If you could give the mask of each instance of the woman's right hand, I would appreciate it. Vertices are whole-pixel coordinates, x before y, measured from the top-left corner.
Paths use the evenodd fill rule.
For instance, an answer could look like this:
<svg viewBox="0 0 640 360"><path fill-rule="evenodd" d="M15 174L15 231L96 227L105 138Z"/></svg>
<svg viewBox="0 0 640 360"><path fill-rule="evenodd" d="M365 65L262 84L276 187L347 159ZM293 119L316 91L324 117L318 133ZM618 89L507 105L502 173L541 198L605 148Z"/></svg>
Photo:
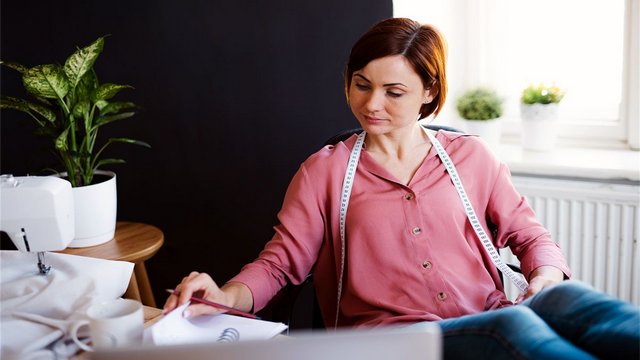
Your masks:
<svg viewBox="0 0 640 360"><path fill-rule="evenodd" d="M194 296L214 302L229 306L233 306L232 302L228 294L221 290L209 275L205 273L192 272L186 277L182 281L174 290L180 291L180 295L171 295L167 300L163 308L163 314L167 314L176 308L190 301L191 297ZM184 311L183 316L188 318L203 314L209 314L213 315L225 312L225 310L194 302Z"/></svg>

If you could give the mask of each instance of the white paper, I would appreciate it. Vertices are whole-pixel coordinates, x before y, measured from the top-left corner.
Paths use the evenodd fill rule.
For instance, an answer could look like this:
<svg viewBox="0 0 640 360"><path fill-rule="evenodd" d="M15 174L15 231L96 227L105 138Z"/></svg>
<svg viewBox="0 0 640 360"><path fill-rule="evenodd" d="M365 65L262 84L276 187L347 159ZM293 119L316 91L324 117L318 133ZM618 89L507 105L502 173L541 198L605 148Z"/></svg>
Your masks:
<svg viewBox="0 0 640 360"><path fill-rule="evenodd" d="M71 324L81 318L85 310L93 304L115 299L123 295L127 288L134 266L132 262L112 261L72 255L53 253L46 253L46 264L52 266L51 274L44 276L37 274L37 255L33 253L23 253L16 251L0 251L0 359L52 359L56 356L50 349L49 345L64 335L63 331L49 326L11 316L13 311L39 315Z"/></svg>
<svg viewBox="0 0 640 360"><path fill-rule="evenodd" d="M224 342L254 340L267 340L286 330L287 326L283 324L224 314L218 315L202 315L190 320L183 317L182 314L189 302L177 308L151 327L149 329L153 343L160 346L208 342Z"/></svg>

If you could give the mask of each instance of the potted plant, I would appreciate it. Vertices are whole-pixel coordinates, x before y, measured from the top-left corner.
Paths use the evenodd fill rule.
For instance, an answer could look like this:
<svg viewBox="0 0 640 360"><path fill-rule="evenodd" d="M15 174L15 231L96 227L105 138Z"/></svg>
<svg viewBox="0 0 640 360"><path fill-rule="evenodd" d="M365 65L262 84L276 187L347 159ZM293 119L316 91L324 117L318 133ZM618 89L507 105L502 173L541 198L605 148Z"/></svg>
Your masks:
<svg viewBox="0 0 640 360"><path fill-rule="evenodd" d="M498 96L494 90L484 87L480 87L466 91L458 100L456 107L461 118L465 120L467 133L478 135L491 145L496 146L500 141L501 129L498 119L502 116L503 110L502 104L504 100Z"/></svg>
<svg viewBox="0 0 640 360"><path fill-rule="evenodd" d="M117 197L116 192L115 173L99 170L104 165L126 162L121 159L102 159L101 156L106 147L114 143L126 143L150 147L147 143L127 138L111 138L102 144L97 141L98 130L104 125L133 116L138 109L135 104L128 102L113 102L109 101L121 90L133 87L109 83L99 84L93 66L104 46L104 37L100 37L88 46L74 52L66 61L63 66L56 64L39 65L29 68L17 63L0 61L0 64L21 72L24 88L37 101L28 101L17 97L0 96L0 108L20 110L32 117L37 124L35 134L51 138L55 151L64 171L57 174L67 179L74 189L76 236L70 247L94 246L107 241L113 238L115 230Z"/></svg>
<svg viewBox="0 0 640 360"><path fill-rule="evenodd" d="M552 150L555 146L557 134L556 126L557 118L558 105L567 91L561 89L554 85L548 86L541 84L537 86L531 85L524 89L521 98L522 142L523 148L527 150L542 151Z"/></svg>

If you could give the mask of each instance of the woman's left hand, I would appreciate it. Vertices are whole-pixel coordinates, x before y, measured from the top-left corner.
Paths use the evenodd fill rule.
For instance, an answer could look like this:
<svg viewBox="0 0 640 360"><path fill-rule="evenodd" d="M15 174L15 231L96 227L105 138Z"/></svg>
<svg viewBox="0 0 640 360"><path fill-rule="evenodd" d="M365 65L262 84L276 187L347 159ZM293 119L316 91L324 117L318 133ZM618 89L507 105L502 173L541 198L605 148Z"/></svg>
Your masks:
<svg viewBox="0 0 640 360"><path fill-rule="evenodd" d="M551 266L541 266L532 271L530 278L528 292L519 295L515 302L516 304L520 303L539 292L543 289L549 286L562 282L564 279L564 273L558 268Z"/></svg>

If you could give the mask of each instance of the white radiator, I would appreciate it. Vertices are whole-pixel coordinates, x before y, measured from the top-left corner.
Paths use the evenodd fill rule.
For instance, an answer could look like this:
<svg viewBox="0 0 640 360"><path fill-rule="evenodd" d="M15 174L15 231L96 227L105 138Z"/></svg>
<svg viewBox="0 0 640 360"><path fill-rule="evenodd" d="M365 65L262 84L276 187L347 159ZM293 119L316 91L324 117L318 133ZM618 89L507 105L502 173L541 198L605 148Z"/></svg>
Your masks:
<svg viewBox="0 0 640 360"><path fill-rule="evenodd" d="M600 290L632 303L640 305L640 248L638 241L640 230L640 186L583 181L551 179L517 176L513 175L513 183L521 195L525 196L535 212L538 220L550 231L552 239L558 243L562 249L575 279L581 280ZM513 300L519 291L511 284L505 284L508 297ZM518 262L509 250L505 249L500 251L505 261Z"/></svg>

